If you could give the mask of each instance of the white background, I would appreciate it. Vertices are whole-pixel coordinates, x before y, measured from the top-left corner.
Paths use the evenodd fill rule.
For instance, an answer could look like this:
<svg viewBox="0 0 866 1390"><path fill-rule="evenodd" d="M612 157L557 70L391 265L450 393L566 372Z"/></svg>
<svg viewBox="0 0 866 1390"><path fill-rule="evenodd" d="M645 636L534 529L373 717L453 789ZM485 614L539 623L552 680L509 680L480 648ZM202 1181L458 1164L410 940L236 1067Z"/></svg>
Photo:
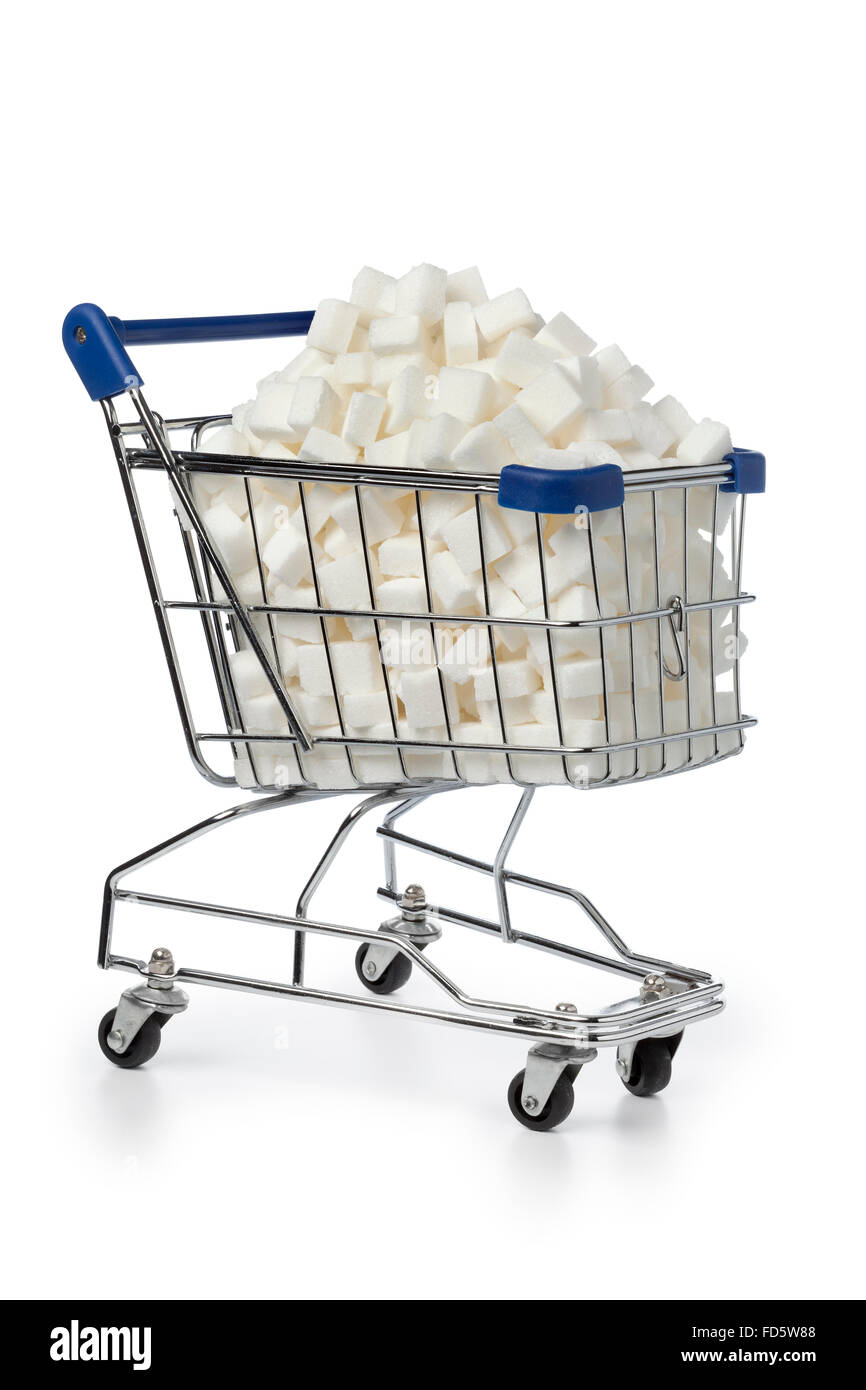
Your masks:
<svg viewBox="0 0 866 1390"><path fill-rule="evenodd" d="M857 6L757 3L353 5L93 4L10 11L4 91L7 167L4 455L6 874L5 881L3 1230L9 1295L316 1298L854 1297L862 1294L862 934L861 854L863 485L862 80ZM746 615L745 706L762 720L741 758L682 778L588 797L562 788L540 795L513 862L585 888L634 946L716 971L727 980L729 1010L688 1034L665 1096L641 1102L624 1093L607 1052L578 1079L573 1118L556 1134L532 1136L508 1115L504 1089L524 1060L519 1044L420 1024L200 989L149 1067L124 1074L98 1054L95 1024L129 980L94 970L102 876L114 864L232 800L196 777L185 752L107 437L59 345L63 313L84 298L126 317L299 309L346 292L363 262L397 273L424 259L452 268L479 262L491 294L521 284L545 317L564 308L601 342L616 340L694 412L730 422L736 441L768 454L770 491L750 504L744 582L761 600ZM257 819L147 877L148 885L287 912L340 807L321 805ZM154 405L167 414L228 408L290 354L285 344L142 350L138 363ZM615 978L577 975L452 930L440 955L471 989L612 1003ZM290 941L143 916L129 922L129 947L143 955L164 936L193 965L286 970ZM369 830L317 911L360 924L380 921L378 849ZM506 790L443 798L438 829L463 851L488 853L514 796ZM320 981L351 987L351 950L311 955ZM526 924L553 925L546 902L519 902ZM425 864L428 891L446 899L451 882ZM483 884L452 890L471 911Z"/></svg>

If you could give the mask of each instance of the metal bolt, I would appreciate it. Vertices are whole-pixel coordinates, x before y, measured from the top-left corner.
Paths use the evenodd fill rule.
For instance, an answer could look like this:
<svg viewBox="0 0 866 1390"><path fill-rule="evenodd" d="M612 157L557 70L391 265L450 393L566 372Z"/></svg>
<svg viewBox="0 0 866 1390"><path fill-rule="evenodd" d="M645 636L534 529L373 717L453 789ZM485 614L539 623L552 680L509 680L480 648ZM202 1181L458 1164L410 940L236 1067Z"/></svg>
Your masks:
<svg viewBox="0 0 866 1390"><path fill-rule="evenodd" d="M118 1050L122 1048L124 1040L124 1036L121 1030L116 1028L111 1030L108 1036L108 1042Z"/></svg>
<svg viewBox="0 0 866 1390"><path fill-rule="evenodd" d="M663 975L651 973L644 978L640 991L641 997L645 999L654 994L659 995L665 995L668 991L667 983Z"/></svg>
<svg viewBox="0 0 866 1390"><path fill-rule="evenodd" d="M411 910L418 910L422 908L426 905L425 889L419 884L409 884L401 896L401 907Z"/></svg>
<svg viewBox="0 0 866 1390"><path fill-rule="evenodd" d="M568 1002L560 1002L555 1007L555 1011L560 1012L576 1013L578 1010L575 1004Z"/></svg>
<svg viewBox="0 0 866 1390"><path fill-rule="evenodd" d="M81 325L75 329L74 336L76 341L80 344L85 344L87 336L86 331Z"/></svg>
<svg viewBox="0 0 866 1390"><path fill-rule="evenodd" d="M165 976L174 974L175 970L173 955L169 948L160 947L153 950L148 967L148 973L152 975Z"/></svg>
<svg viewBox="0 0 866 1390"><path fill-rule="evenodd" d="M538 1107L538 1100L533 1096L528 1096L523 1099L523 1108L530 1113L534 1112Z"/></svg>
<svg viewBox="0 0 866 1390"><path fill-rule="evenodd" d="M377 974L377 967L375 961L370 960L366 963L364 967L365 972L368 976L373 977Z"/></svg>
<svg viewBox="0 0 866 1390"><path fill-rule="evenodd" d="M616 1071L620 1077L625 1077L628 1072L628 1067L626 1061L619 1057L616 1062Z"/></svg>

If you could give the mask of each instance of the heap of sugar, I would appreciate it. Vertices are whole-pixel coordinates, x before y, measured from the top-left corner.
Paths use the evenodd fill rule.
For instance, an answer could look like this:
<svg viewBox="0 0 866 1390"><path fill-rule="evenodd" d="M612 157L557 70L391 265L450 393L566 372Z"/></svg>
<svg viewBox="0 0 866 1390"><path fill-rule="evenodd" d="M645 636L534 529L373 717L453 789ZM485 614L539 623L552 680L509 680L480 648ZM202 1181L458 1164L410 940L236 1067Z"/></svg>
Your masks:
<svg viewBox="0 0 866 1390"><path fill-rule="evenodd" d="M240 744L236 772L244 784L346 787L429 778L471 781L575 782L656 772L731 750L739 736L725 734L606 754L558 757L541 750L628 742L725 722L736 709L729 673L740 652L729 612L693 614L680 643L690 679L674 680L681 654L655 621L582 629L546 629L544 622L589 620L663 608L675 593L697 601L733 594L730 567L720 545L735 499L709 485L658 492L629 493L624 509L594 514L591 542L585 519L508 510L461 487L461 475L497 474L510 463L569 470L613 461L627 472L717 464L732 447L727 427L706 417L697 422L672 395L649 403L653 382L616 344L601 347L563 311L544 323L521 288L489 297L476 267L453 274L425 263L397 279L368 267L358 272L347 300L324 299L315 313L304 348L288 365L258 383L256 395L204 440L205 452L273 461L273 476L244 479L197 473L195 499L242 602L301 610L256 617L257 630L303 726L314 739L340 740L297 754L288 742ZM239 724L246 733L285 734L285 718L257 659L243 644L230 663ZM279 465L293 462L454 474L454 486L372 485L281 478ZM452 619L435 623L410 617L429 612ZM514 745L522 752L484 751L496 743ZM321 608L342 613L326 618L302 610Z"/></svg>

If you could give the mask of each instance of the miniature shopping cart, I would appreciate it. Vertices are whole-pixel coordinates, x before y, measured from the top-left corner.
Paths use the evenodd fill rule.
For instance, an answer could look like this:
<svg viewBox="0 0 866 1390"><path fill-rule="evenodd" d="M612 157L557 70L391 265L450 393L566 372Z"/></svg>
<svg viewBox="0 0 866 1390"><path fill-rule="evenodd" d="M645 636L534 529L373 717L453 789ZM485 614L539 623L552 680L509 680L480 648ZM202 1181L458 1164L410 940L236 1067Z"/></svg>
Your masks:
<svg viewBox="0 0 866 1390"><path fill-rule="evenodd" d="M243 457L208 452L208 435L230 417L163 419L148 406L128 346L298 335L306 333L312 314L122 322L85 303L71 310L62 328L65 347L91 398L100 402L109 429L190 755L200 773L215 786L241 786L256 794L120 865L106 880L98 963L140 977L99 1025L101 1051L118 1067L135 1068L155 1056L164 1023L187 1007L187 982L414 1016L520 1039L529 1056L507 1092L514 1117L530 1129L549 1130L570 1114L575 1076L603 1045L617 1048L617 1072L632 1095L649 1096L665 1088L685 1027L722 1010L722 983L703 972L634 953L582 892L508 868L508 856L538 786L560 784L587 790L644 781L713 764L738 753L753 720L741 712L739 671L741 607L753 600L741 587L745 497L764 488L764 459L737 448L718 465L624 473L611 465L562 472L511 465L495 476ZM223 825L251 815L350 792L360 793L310 875L291 916L124 888L125 876ZM435 945L444 929L461 927L623 976L632 983L629 997L593 1015L563 1003L542 1007L472 996L437 966ZM119 902L292 931L292 979L282 983L177 964L165 947L140 960L113 950L113 920ZM455 632L485 639L497 736L480 738L443 695L444 732L408 728L385 653L384 632L401 626L430 637L435 655ZM509 783L518 790L518 803L492 863L408 835L397 823L433 796L486 783ZM377 813L386 867L381 895L393 912L377 930L310 917L313 899L356 825ZM476 613L444 611L431 587L425 522L432 499L457 492L476 516L482 590ZM409 613L381 607L365 526L372 501L384 492L408 499L422 555L425 603ZM266 583L255 497L268 488L294 491L306 541L314 601L294 605ZM334 634L342 624L365 624L377 637L390 722L370 733L349 724L333 663ZM485 515L496 504L523 517L529 555L537 556L540 600L533 609L510 615L498 610L485 549ZM315 488L350 498L365 569L351 603L333 605L319 583L322 559L309 515ZM331 675L336 726L312 729L281 662L281 622L313 623ZM399 884L397 848L421 853L492 879L497 915L490 920L432 902L418 884ZM539 724L513 724L501 677L516 627L542 652L552 731L538 742ZM519 887L557 896L587 915L604 939L607 953L596 953L514 923L509 890ZM588 616L565 615L558 604L548 537L552 517L583 532L590 563ZM255 564L240 577L209 530L202 498L226 487L238 488ZM305 942L311 932L355 947L356 993L312 986L305 971ZM590 736L575 741L565 674L594 650L603 685ZM240 651L253 654L278 717L262 728L251 721L235 676ZM416 971L442 996L440 1008L389 999ZM166 594L156 538L172 545L172 595ZM211 713L202 714L189 674L205 675Z"/></svg>

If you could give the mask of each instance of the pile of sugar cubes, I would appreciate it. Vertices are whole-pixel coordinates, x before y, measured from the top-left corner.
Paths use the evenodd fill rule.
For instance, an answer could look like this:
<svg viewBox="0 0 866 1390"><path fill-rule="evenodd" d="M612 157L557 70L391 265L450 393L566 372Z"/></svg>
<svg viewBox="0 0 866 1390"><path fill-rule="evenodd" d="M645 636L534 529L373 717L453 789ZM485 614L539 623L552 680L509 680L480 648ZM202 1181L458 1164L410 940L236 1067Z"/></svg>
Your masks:
<svg viewBox="0 0 866 1390"><path fill-rule="evenodd" d="M288 742L238 744L236 773L243 785L347 787L422 779L580 783L654 773L732 750L740 736L731 732L604 754L557 755L532 749L592 748L727 722L736 710L731 672L742 646L729 610L694 613L681 637L655 620L597 628L545 629L545 619L573 621L655 610L676 594L696 601L733 595L730 558L719 548L735 499L709 485L684 488L628 494L624 508L592 515L592 557L586 515L543 515L499 507L494 497L460 489L460 474L496 474L510 464L567 470L614 462L627 471L715 464L732 448L728 428L708 418L696 422L672 395L647 403L654 382L615 345L600 347L564 312L544 323L520 288L490 298L476 267L452 274L424 263L397 279L365 266L346 300L324 299L315 313L304 348L287 366L259 382L255 398L234 410L231 423L205 436L202 451L272 461L273 476L243 479L205 472L194 475L195 499L242 603L343 611L334 618L295 612L255 616L256 628L303 726L314 740L336 740L301 754ZM246 733L287 733L286 719L255 655L244 640L230 662L239 723ZM337 481L283 477L279 465L296 463L454 473L454 489ZM448 624L399 616L429 612L449 615ZM488 614L509 624L459 622ZM668 678L676 673L688 661L688 681ZM506 743L522 752L485 751ZM357 610L388 615L352 617Z"/></svg>

